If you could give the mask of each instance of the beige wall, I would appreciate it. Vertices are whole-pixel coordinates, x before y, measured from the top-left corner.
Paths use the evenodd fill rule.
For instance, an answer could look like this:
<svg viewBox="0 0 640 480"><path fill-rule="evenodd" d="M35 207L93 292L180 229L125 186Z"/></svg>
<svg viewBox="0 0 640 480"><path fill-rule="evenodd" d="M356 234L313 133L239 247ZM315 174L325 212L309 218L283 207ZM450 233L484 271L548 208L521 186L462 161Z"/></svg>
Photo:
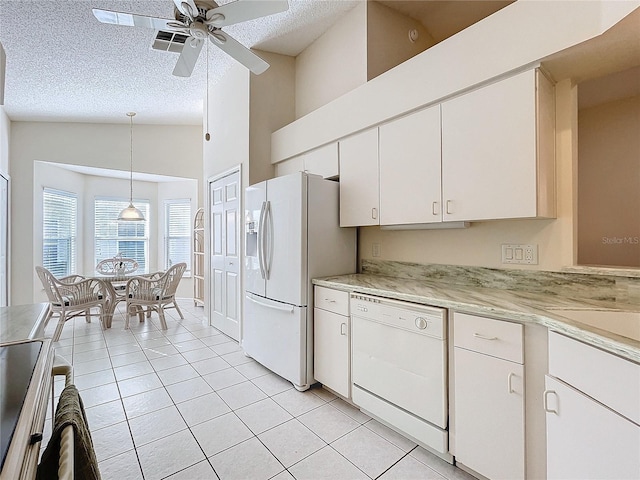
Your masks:
<svg viewBox="0 0 640 480"><path fill-rule="evenodd" d="M203 141L203 165L205 182L211 177L219 174L239 165L243 165L243 184L248 180L249 143L249 87L250 73L243 65L235 64L227 72L218 83L209 87L209 105L204 114L208 116L209 132L211 136L210 141ZM205 199L207 194L208 185L205 183ZM204 125L208 124L205 117Z"/></svg>
<svg viewBox="0 0 640 480"><path fill-rule="evenodd" d="M573 213L572 204L572 179L575 165L574 126L577 109L576 88L567 81L556 85L556 142L557 162L556 171L558 190L557 220L515 220L472 223L468 229L422 230L390 231L374 227L361 228L359 239L360 258L372 259L372 243L380 244L380 259L412 262L477 266L496 268L516 268L540 270L558 270L564 266L572 264ZM501 247L503 243L538 244L539 264L534 266L518 265L505 265L501 263Z"/></svg>
<svg viewBox="0 0 640 480"><path fill-rule="evenodd" d="M640 267L640 95L584 109L579 112L578 211L578 263L584 265L598 265Z"/></svg>
<svg viewBox="0 0 640 480"><path fill-rule="evenodd" d="M12 122L11 129L10 173L12 182L11 263L12 304L33 303L34 284L38 281L34 269L41 253L35 251L36 240L41 237L40 226L32 218L39 208L35 200L35 161L41 161L115 169L127 171L129 167L129 125L24 122ZM189 126L168 126L134 125L134 170L139 172L200 179L202 174L202 155L201 128ZM22 212L31 212L27 216Z"/></svg>
<svg viewBox="0 0 640 480"><path fill-rule="evenodd" d="M377 2L369 1L367 5L367 80L370 80L434 45L435 41L423 25L419 22ZM413 29L417 30L419 36L417 41L411 43L408 32Z"/></svg>
<svg viewBox="0 0 640 480"><path fill-rule="evenodd" d="M11 123L2 106L0 106L0 172L8 176L9 168L9 145L10 129Z"/></svg>
<svg viewBox="0 0 640 480"><path fill-rule="evenodd" d="M367 2L360 2L312 44L296 57L295 74L295 118L299 118L367 82L367 16L366 18Z"/></svg>
<svg viewBox="0 0 640 480"><path fill-rule="evenodd" d="M272 132L293 121L295 113L295 58L291 57L263 52L259 54L270 64L270 68L264 73L258 76L252 76L250 83L250 157L249 182L246 186L274 177L274 169L271 163L271 136Z"/></svg>

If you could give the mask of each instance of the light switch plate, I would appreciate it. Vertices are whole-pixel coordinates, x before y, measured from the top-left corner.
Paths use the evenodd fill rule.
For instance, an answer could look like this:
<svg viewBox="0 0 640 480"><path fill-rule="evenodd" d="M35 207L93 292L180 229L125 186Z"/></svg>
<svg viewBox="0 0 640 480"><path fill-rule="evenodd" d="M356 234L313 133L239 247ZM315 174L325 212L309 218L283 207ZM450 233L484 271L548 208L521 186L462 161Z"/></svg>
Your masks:
<svg viewBox="0 0 640 480"><path fill-rule="evenodd" d="M372 256L375 257L379 257L380 255L380 244L378 243L373 243L372 246Z"/></svg>
<svg viewBox="0 0 640 480"><path fill-rule="evenodd" d="M502 263L509 264L538 264L538 246L535 244L502 244Z"/></svg>

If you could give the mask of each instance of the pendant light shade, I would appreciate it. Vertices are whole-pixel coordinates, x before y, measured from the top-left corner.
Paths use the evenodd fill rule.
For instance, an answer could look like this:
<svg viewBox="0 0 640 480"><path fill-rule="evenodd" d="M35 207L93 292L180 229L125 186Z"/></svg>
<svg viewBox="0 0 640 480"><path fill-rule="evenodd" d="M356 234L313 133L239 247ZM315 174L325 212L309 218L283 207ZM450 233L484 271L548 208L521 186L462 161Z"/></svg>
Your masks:
<svg viewBox="0 0 640 480"><path fill-rule="evenodd" d="M133 191L132 174L133 148L133 144L132 140L133 136L133 117L137 114L134 112L129 112L126 114L130 119L130 201L129 206L121 211L118 217L117 221L144 221L145 219L141 211L134 206L132 202Z"/></svg>

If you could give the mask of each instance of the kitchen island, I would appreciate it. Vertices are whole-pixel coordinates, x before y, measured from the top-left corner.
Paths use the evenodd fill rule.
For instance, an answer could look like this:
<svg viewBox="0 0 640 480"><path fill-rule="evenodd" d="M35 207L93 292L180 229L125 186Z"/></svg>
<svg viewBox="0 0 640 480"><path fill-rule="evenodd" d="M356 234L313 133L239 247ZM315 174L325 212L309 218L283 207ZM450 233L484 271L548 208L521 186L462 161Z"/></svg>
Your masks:
<svg viewBox="0 0 640 480"><path fill-rule="evenodd" d="M34 304L0 308L0 388L3 392L1 409L2 435L2 449L0 453L3 461L0 479L30 479L35 477L46 413L47 401L51 388L54 353L50 340L44 338L44 324L49 304Z"/></svg>

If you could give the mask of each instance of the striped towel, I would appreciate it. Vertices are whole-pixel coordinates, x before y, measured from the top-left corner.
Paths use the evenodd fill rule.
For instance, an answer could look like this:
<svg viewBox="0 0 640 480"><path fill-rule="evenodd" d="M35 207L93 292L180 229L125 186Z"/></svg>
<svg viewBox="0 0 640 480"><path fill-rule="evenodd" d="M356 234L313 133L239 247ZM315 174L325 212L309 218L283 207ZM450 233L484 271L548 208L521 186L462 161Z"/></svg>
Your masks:
<svg viewBox="0 0 640 480"><path fill-rule="evenodd" d="M58 480L58 465L61 435L64 428L68 425L73 425L74 431L74 480L100 480L100 474L86 417L83 404L78 391L75 385L68 385L61 393L55 415L54 427L51 438L43 454L37 470L36 480Z"/></svg>

